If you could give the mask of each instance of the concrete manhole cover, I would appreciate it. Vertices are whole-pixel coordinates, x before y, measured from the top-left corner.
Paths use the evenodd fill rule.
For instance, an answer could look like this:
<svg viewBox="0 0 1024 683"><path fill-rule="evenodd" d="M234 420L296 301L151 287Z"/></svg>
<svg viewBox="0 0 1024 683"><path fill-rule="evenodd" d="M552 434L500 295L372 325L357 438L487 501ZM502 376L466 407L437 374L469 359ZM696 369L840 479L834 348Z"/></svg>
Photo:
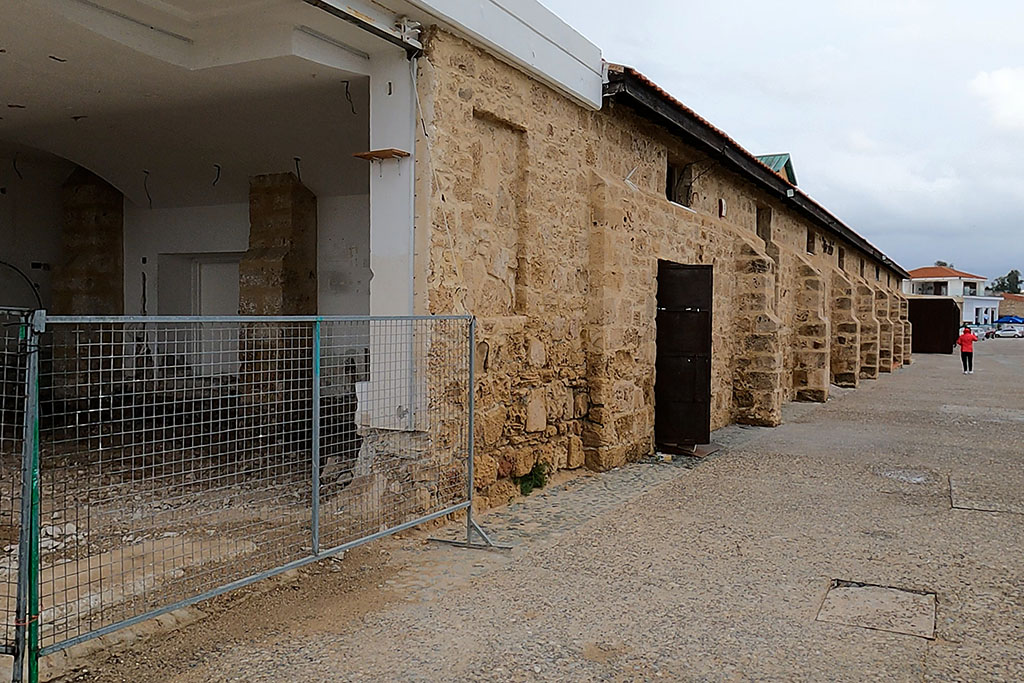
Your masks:
<svg viewBox="0 0 1024 683"><path fill-rule="evenodd" d="M996 480L975 474L950 476L950 495L952 508L967 510L1024 514L1024 496L1021 489L1021 482L1006 478Z"/></svg>
<svg viewBox="0 0 1024 683"><path fill-rule="evenodd" d="M839 580L834 580L819 611L816 619L820 621L908 635L934 640L936 601L936 594Z"/></svg>

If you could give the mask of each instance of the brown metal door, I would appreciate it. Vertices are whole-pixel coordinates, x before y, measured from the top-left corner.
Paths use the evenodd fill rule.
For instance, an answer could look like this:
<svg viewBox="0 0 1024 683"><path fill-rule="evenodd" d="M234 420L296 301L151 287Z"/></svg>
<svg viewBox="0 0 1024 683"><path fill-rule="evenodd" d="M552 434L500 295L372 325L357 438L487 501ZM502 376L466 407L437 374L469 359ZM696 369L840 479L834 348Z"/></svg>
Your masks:
<svg viewBox="0 0 1024 683"><path fill-rule="evenodd" d="M655 439L657 448L664 452L671 452L710 442L711 376L711 343L713 266L678 264L659 260L656 327L657 349L655 395Z"/></svg>

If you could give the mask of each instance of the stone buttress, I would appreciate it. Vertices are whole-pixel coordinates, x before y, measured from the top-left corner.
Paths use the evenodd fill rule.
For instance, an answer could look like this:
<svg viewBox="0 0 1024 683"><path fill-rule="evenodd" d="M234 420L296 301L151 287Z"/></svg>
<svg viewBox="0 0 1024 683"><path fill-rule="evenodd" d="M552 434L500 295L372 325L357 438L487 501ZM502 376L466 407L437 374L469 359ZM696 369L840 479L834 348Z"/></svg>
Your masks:
<svg viewBox="0 0 1024 683"><path fill-rule="evenodd" d="M890 301L889 293L880 288L875 291L875 304L876 316L879 322L878 365L880 373L892 373L893 366L894 327L889 313Z"/></svg>
<svg viewBox="0 0 1024 683"><path fill-rule="evenodd" d="M879 348L880 324L875 312L875 294L874 289L861 280L856 285L856 311L860 326L860 379L877 379L879 372Z"/></svg>
<svg viewBox="0 0 1024 683"><path fill-rule="evenodd" d="M860 323L857 317L855 285L841 271L832 270L832 291L830 316L831 328L831 382L840 387L856 388L859 383L860 357Z"/></svg>
<svg viewBox="0 0 1024 683"><path fill-rule="evenodd" d="M830 385L830 322L827 317L825 297L826 283L821 273L801 257L797 270L796 312L794 323L795 340L793 378L796 400L803 401L826 402Z"/></svg>
<svg viewBox="0 0 1024 683"><path fill-rule="evenodd" d="M736 422L764 426L776 426L781 424L784 389L783 378L783 357L780 335L780 321L772 310L774 306L776 269L774 261L752 244L742 240L738 243L735 269L738 294L736 298L737 311L736 332L739 345L734 361L733 397Z"/></svg>

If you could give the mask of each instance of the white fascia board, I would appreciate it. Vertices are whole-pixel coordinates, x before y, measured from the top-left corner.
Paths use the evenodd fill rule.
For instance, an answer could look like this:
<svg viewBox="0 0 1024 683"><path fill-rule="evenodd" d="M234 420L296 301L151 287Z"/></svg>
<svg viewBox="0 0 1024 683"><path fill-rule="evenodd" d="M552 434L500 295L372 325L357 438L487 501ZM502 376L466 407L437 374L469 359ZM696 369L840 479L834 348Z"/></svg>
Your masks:
<svg viewBox="0 0 1024 683"><path fill-rule="evenodd" d="M329 10L332 14L340 16L372 30L382 37L386 38L392 42L405 45L411 48L419 49L423 46L416 38L403 31L400 25L401 16L397 13L376 2L369 0L303 0L308 4Z"/></svg>
<svg viewBox="0 0 1024 683"><path fill-rule="evenodd" d="M453 28L466 37L522 68L532 75L594 110L601 109L603 92L603 61L600 49L535 0L405 0L408 4L423 12L441 26Z"/></svg>

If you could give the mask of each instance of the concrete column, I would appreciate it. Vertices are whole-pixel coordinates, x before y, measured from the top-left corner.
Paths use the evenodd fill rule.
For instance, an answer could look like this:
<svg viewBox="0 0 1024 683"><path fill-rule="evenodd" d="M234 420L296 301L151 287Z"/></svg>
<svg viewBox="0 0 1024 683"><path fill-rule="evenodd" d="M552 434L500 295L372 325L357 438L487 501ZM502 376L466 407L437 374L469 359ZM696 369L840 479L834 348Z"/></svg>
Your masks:
<svg viewBox="0 0 1024 683"><path fill-rule="evenodd" d="M802 262L797 269L797 282L799 289L796 296L795 335L793 378L796 400L803 401L823 402L827 400L830 383L830 346L831 336L829 322L825 314L825 281L820 272L807 262Z"/></svg>
<svg viewBox="0 0 1024 683"><path fill-rule="evenodd" d="M124 311L124 279L123 246L124 202L123 194L105 181L84 168L77 168L64 184L62 192L63 225L61 230L62 248L62 261L52 275L52 312L56 314L103 315L121 315Z"/></svg>
<svg viewBox="0 0 1024 683"><path fill-rule="evenodd" d="M309 315L317 312L317 203L315 195L299 182L293 173L260 175L250 179L250 228L249 247L240 264L240 312L244 315Z"/></svg>
<svg viewBox="0 0 1024 683"><path fill-rule="evenodd" d="M733 396L735 422L765 426L777 426L782 422L783 386L783 356L780 338L781 323L774 312L776 269L775 262L751 243L742 240L738 245L735 272L737 286L736 307L736 334L740 344L734 357Z"/></svg>
<svg viewBox="0 0 1024 683"><path fill-rule="evenodd" d="M893 344L894 340L893 325L889 313L889 298L885 290L880 288L875 291L876 315L879 322L878 365L880 373L891 373L893 369Z"/></svg>
<svg viewBox="0 0 1024 683"><path fill-rule="evenodd" d="M839 271L832 271L832 292L830 318L832 335L831 342L831 382L837 386L856 388L859 383L860 357L860 325L856 311L856 293L854 283Z"/></svg>
<svg viewBox="0 0 1024 683"><path fill-rule="evenodd" d="M856 310L860 328L860 379L877 379L879 371L879 341L880 323L875 314L875 293L873 288L862 281L856 285Z"/></svg>

